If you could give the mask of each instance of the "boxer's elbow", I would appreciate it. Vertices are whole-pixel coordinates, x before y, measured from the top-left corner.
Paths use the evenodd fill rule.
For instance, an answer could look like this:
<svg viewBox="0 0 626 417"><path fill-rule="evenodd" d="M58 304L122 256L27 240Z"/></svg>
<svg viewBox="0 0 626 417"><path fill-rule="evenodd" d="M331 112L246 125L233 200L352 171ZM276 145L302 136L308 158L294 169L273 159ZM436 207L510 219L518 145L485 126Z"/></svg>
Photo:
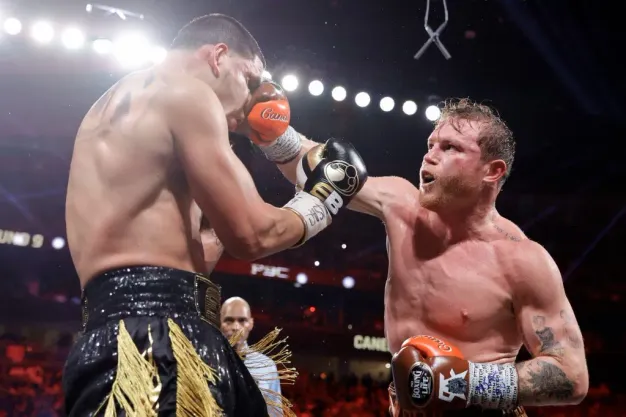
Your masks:
<svg viewBox="0 0 626 417"><path fill-rule="evenodd" d="M574 366L568 372L573 376L572 379L574 383L574 387L570 402L571 405L577 405L581 403L586 397L588 392L589 386L589 377L588 370L583 360L583 364Z"/></svg>

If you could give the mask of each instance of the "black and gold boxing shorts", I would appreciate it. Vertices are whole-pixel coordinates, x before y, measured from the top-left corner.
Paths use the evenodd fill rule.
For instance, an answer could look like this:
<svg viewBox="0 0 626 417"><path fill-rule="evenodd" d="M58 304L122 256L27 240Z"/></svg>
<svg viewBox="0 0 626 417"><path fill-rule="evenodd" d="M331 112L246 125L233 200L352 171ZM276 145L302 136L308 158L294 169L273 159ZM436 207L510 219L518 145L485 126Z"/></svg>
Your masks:
<svg viewBox="0 0 626 417"><path fill-rule="evenodd" d="M207 278L190 272L155 266L136 266L109 271L91 280L84 289L82 300L83 316L83 330L67 359L63 377L66 413L69 417L106 415L131 416L268 416L264 399L255 382L241 360L219 329L220 288Z"/></svg>

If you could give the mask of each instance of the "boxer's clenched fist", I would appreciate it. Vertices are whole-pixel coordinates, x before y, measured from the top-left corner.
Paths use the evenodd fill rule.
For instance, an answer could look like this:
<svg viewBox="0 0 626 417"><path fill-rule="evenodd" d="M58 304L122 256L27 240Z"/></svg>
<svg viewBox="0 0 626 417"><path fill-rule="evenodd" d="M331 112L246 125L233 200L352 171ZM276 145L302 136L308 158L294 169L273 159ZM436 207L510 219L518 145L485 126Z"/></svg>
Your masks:
<svg viewBox="0 0 626 417"><path fill-rule="evenodd" d="M284 207L299 213L304 220L306 232L299 245L318 233L332 222L332 216L337 214L340 209L346 206L349 202L363 186L367 179L367 172L361 157L351 144L337 139L329 139L325 144L321 144L311 149L303 155L298 164L298 194Z"/></svg>
<svg viewBox="0 0 626 417"><path fill-rule="evenodd" d="M250 128L250 139L255 143L261 146L270 144L283 135L289 126L290 120L290 108L286 97L282 89L278 84L271 82L263 82L253 93L247 109L246 110L248 124Z"/></svg>
<svg viewBox="0 0 626 417"><path fill-rule="evenodd" d="M449 343L435 337L422 335L407 339L392 359L392 370L397 400L401 408L408 411L429 407L438 410L465 408L474 404L487 408L508 410L515 408L517 401L517 373L514 364L478 364L465 360L460 350Z"/></svg>
<svg viewBox="0 0 626 417"><path fill-rule="evenodd" d="M297 188L306 191L322 200L331 214L336 215L341 208L347 206L350 201L362 188L368 177L367 171L362 158L351 143L339 139L331 138L326 143L318 145L308 151L299 162L297 169Z"/></svg>
<svg viewBox="0 0 626 417"><path fill-rule="evenodd" d="M254 92L245 110L247 119L248 135L251 141L256 144L269 160L278 164L285 164L300 156L301 146L301 137L289 124L290 120L290 107L282 88L273 82L263 82Z"/></svg>

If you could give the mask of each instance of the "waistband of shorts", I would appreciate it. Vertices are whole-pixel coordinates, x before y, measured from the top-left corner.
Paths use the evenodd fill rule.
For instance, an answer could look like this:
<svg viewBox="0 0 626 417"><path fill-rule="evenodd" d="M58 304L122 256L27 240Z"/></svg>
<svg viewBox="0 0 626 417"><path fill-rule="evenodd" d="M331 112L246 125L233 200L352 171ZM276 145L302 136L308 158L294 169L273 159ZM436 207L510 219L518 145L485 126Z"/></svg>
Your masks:
<svg viewBox="0 0 626 417"><path fill-rule="evenodd" d="M221 288L207 277L193 272L164 267L147 265L119 268L105 272L95 277L86 284L81 298L83 330L89 330L103 325L110 321L118 321L124 318L145 316L182 317L199 316L206 321L219 328Z"/></svg>

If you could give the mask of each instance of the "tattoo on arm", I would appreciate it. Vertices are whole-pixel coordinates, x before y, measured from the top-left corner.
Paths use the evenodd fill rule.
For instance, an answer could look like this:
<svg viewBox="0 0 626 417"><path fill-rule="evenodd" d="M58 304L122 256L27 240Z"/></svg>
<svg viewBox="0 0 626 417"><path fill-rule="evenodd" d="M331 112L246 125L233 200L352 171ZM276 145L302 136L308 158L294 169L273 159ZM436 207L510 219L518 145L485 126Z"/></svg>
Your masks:
<svg viewBox="0 0 626 417"><path fill-rule="evenodd" d="M560 315L564 322L564 333L567 341L569 345L575 349L583 349L583 342L581 337L579 337L577 329L572 316L569 312L565 310L561 310Z"/></svg>
<svg viewBox="0 0 626 417"><path fill-rule="evenodd" d="M553 329L545 325L545 316L538 315L533 317L533 326L536 334L540 342L540 353L562 356L564 352L563 348L555 336Z"/></svg>
<svg viewBox="0 0 626 417"><path fill-rule="evenodd" d="M572 398L574 391L574 384L567 376L564 371L554 364L544 361L529 361L518 364L519 384L519 400L521 404L530 405L553 404Z"/></svg>

